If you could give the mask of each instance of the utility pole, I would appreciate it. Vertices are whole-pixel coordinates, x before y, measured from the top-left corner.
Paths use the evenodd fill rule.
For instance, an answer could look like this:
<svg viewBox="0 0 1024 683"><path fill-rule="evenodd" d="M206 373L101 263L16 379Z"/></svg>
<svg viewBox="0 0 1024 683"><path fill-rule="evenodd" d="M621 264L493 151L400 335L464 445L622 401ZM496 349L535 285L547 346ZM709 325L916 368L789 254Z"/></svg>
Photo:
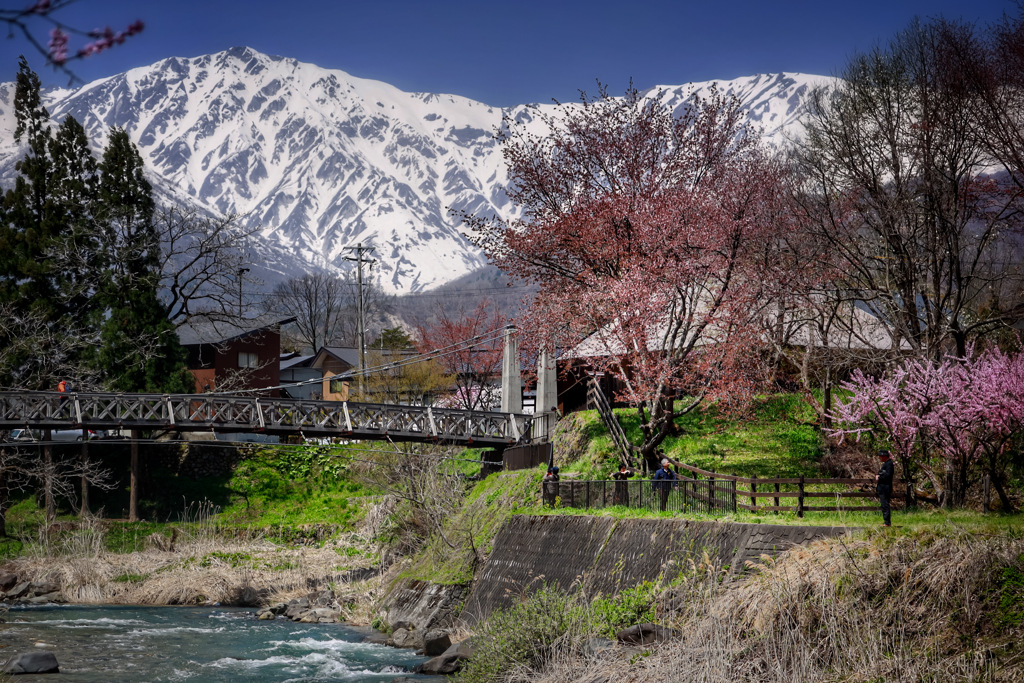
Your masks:
<svg viewBox="0 0 1024 683"><path fill-rule="evenodd" d="M239 289L238 312L239 321L241 322L243 315L243 275L251 271L249 268L239 268L237 272Z"/></svg>
<svg viewBox="0 0 1024 683"><path fill-rule="evenodd" d="M358 389L362 396L364 383L363 372L365 365L365 330L363 284L363 264L367 263L371 267L376 261L369 258L364 258L364 253L375 251L373 247L364 247L361 242L354 247L345 247L345 251L355 251L356 257L344 257L345 260L357 262L357 285L358 289L357 312L357 328L358 368Z"/></svg>

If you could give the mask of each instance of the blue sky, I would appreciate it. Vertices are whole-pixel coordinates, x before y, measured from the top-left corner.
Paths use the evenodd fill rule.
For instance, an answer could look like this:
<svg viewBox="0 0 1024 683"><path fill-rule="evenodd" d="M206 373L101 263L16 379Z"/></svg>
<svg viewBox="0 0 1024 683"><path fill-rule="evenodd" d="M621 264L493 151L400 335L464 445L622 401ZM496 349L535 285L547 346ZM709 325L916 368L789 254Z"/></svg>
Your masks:
<svg viewBox="0 0 1024 683"><path fill-rule="evenodd" d="M915 17L942 16L986 24L1015 9L1013 0L867 0L843 2L793 0L717 2L713 0L472 1L468 0L347 0L298 2L253 0L79 0L56 16L81 30L108 25L118 30L138 18L146 22L145 33L106 53L69 64L85 82L173 56L192 57L240 45L345 71L355 76L381 80L408 91L455 93L496 106L575 99L579 89L592 90L598 78L615 92L623 91L631 78L641 88L782 71L835 75L851 55L886 41ZM0 42L0 80L13 79L18 54L24 52L46 85L67 85L67 76L49 70L23 39L16 36ZM48 26L37 24L34 31L45 43ZM87 40L74 36L72 49Z"/></svg>

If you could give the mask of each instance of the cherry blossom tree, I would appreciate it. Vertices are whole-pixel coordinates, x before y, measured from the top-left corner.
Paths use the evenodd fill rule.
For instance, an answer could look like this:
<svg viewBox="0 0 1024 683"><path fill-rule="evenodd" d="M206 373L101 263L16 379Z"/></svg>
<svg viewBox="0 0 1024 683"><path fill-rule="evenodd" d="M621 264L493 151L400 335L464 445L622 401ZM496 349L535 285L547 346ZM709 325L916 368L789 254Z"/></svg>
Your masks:
<svg viewBox="0 0 1024 683"><path fill-rule="evenodd" d="M444 374L454 378L455 391L447 405L468 410L487 410L496 403L500 387L500 380L496 383L495 378L500 377L503 351L502 333L507 321L494 304L485 297L471 312L461 308L455 315L438 306L432 319L417 325L418 345L419 353L435 355Z"/></svg>
<svg viewBox="0 0 1024 683"><path fill-rule="evenodd" d="M32 4L16 8L0 8L0 21L7 23L9 35L19 34L56 69L68 75L73 81L78 79L68 66L69 62L99 54L123 43L129 38L144 31L144 23L137 19L118 31L108 26L85 30L66 24L59 16L61 10L73 4L76 0L37 0ZM44 44L40 33L45 30L49 35Z"/></svg>
<svg viewBox="0 0 1024 683"><path fill-rule="evenodd" d="M988 473L1005 510L1013 509L1007 490L1007 464L1016 453L1024 427L1024 353L1007 354L995 347L976 354L971 346L966 358L945 357L941 361L911 359L880 377L871 377L858 370L843 387L850 393L848 400L838 404L832 416L836 423L831 435L841 438L871 434L887 445L896 457L910 489L916 471L921 470L932 485L944 507L963 506L968 490L981 472Z"/></svg>
<svg viewBox="0 0 1024 683"><path fill-rule="evenodd" d="M636 407L644 436L638 452L649 465L655 463L657 447L671 431L674 418L710 398L741 403L763 377L754 322L768 284L782 280L777 260L761 258L789 229L781 209L784 186L782 169L759 145L757 132L748 128L738 100L713 92L707 97L693 96L676 112L656 94L644 95L631 87L622 98L611 97L602 86L597 97L583 95L581 104L557 106L551 115L539 110L527 121L506 120L499 137L511 181L507 194L522 210L522 218L513 221L466 216L475 240L498 266L514 278L537 286L539 291L520 329L535 336L537 344L555 344L598 369L612 373L622 384L617 398Z"/></svg>

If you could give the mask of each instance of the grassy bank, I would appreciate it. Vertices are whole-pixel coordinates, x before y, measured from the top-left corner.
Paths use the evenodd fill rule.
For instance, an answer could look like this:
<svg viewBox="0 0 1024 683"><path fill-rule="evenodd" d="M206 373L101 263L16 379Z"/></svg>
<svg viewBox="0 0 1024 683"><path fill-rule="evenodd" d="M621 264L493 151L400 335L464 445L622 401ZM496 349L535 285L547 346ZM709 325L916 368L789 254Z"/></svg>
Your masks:
<svg viewBox="0 0 1024 683"><path fill-rule="evenodd" d="M680 566L679 571L650 587L613 599L589 593L585 576L578 590L567 593L543 588L479 626L476 636L477 656L458 679L472 683L523 680L546 682L695 680L726 683L741 681L1016 681L1024 678L1024 659L1019 648L1024 626L1024 538L1007 533L986 535L950 523L927 531L884 534L872 531L814 543L767 561L739 582L723 581L724 571L706 556ZM593 637L606 634L609 624L652 619L675 632L665 643L628 650L595 647Z"/></svg>
<svg viewBox="0 0 1024 683"><path fill-rule="evenodd" d="M670 458L705 469L744 476L779 477L816 476L820 471L824 445L813 422L814 413L798 395L785 394L766 397L757 401L748 415L741 417L722 415L713 406L676 418L674 433L666 438L661 447ZM556 446L559 463L567 473L578 473L583 479L604 479L617 467L618 461L613 443L595 410L570 414L560 423ZM631 443L640 443L642 439L638 415L634 409L615 409L615 413Z"/></svg>

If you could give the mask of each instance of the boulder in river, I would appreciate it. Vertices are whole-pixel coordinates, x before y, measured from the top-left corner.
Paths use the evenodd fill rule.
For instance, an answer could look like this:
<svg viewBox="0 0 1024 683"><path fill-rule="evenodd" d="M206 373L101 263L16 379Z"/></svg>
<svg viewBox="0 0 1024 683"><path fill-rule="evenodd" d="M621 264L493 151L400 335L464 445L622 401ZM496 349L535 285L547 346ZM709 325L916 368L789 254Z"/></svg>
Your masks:
<svg viewBox="0 0 1024 683"><path fill-rule="evenodd" d="M59 673L59 666L55 655L51 652L31 652L17 655L9 659L2 668L2 673L13 674L38 674Z"/></svg>

